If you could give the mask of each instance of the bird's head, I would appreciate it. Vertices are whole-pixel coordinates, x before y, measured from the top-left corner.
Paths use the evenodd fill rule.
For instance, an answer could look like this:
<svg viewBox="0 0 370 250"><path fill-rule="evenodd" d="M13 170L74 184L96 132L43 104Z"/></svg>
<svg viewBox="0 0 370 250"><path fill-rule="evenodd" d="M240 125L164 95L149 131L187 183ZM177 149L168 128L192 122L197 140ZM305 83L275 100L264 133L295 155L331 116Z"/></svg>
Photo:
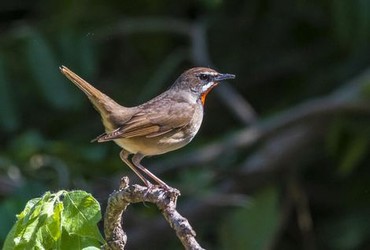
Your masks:
<svg viewBox="0 0 370 250"><path fill-rule="evenodd" d="M190 90L190 92L198 97L201 101L203 105L204 105L207 94L221 81L229 79L234 79L236 75L220 73L212 69L208 68L200 67L195 67L197 68L192 68L184 72L176 81L175 86L180 89Z"/></svg>

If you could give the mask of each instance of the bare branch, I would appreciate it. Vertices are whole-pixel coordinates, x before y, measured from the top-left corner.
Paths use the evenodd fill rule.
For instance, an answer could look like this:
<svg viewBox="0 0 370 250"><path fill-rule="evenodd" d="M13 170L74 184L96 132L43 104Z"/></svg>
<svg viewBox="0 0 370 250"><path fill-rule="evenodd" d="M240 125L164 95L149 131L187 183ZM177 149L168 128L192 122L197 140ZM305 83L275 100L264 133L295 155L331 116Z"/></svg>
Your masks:
<svg viewBox="0 0 370 250"><path fill-rule="evenodd" d="M266 184L263 180L284 168L295 168L300 161L291 160L296 159L303 158L311 153L315 148L311 145L317 145L318 140L322 140L328 122L338 114L349 114L358 113L368 116L370 112L370 105L363 91L368 88L370 80L370 68L357 77L346 83L329 95L304 102L294 107L287 109L271 118L260 120L249 128L243 129L230 136L191 152L156 162L152 165L160 165L162 170L153 171L157 174L163 174L163 172L188 166L195 166L216 160L223 156L227 151L241 149L246 150L252 146L264 140L264 146L249 156L237 169L232 176L227 176L218 186L216 193L220 195L225 194L230 195L239 192L245 193ZM213 220L212 215L219 212L220 206L214 206L214 203L205 203L203 198L202 202L191 200L182 205L182 209L190 211L189 217L193 220ZM131 233L136 242L143 242L143 240L156 240L163 245L163 236L166 232L162 222L157 219L143 223L157 234L145 234L137 228L133 228ZM294 204L290 204L286 214L290 214ZM243 179L238 182L238 178ZM276 133L280 131L285 133Z"/></svg>
<svg viewBox="0 0 370 250"><path fill-rule="evenodd" d="M122 214L130 203L146 202L155 204L161 212L169 224L175 231L177 236L180 240L185 248L191 250L199 250L203 249L195 239L196 234L189 223L187 219L182 216L177 212L176 207L177 199L181 192L173 188L166 190L160 187L154 186L150 188L137 185L129 185L129 181L128 177L123 177L121 180L120 190L113 192L108 200L108 204L105 215L104 226L104 230L107 243L104 247L104 249L110 249L114 250L119 249L124 249L127 242L127 237L122 228Z"/></svg>

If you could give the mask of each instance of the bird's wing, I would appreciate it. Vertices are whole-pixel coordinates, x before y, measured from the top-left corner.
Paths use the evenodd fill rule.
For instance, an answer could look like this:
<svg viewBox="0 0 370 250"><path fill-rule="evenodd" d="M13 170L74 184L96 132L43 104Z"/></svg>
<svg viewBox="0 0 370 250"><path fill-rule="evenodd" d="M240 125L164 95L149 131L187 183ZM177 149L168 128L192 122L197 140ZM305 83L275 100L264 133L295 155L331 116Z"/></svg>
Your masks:
<svg viewBox="0 0 370 250"><path fill-rule="evenodd" d="M150 138L156 137L183 127L187 125L192 120L195 110L195 105L187 102L162 102L157 105L150 105L150 109L146 106L141 106L138 112L134 114L131 118L118 128L112 132L106 133L95 139L99 142L103 142L121 138L129 138L145 136L145 137Z"/></svg>

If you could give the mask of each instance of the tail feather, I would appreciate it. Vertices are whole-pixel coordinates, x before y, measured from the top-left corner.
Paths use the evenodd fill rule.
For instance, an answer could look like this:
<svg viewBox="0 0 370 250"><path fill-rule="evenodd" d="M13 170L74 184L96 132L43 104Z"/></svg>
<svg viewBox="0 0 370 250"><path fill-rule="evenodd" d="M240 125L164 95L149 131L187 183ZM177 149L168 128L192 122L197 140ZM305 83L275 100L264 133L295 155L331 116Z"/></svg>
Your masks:
<svg viewBox="0 0 370 250"><path fill-rule="evenodd" d="M115 111L125 109L125 108L117 103L112 99L94 87L65 66L61 66L60 71L80 89L85 93L98 112L100 113L103 122L106 129L111 130L115 129L115 124L111 121L110 117Z"/></svg>
<svg viewBox="0 0 370 250"><path fill-rule="evenodd" d="M120 105L113 100L109 97L94 87L75 73L66 67L61 65L60 70L69 80L70 80L80 89L84 92L98 111L103 115L108 112L110 112L112 108L115 108Z"/></svg>

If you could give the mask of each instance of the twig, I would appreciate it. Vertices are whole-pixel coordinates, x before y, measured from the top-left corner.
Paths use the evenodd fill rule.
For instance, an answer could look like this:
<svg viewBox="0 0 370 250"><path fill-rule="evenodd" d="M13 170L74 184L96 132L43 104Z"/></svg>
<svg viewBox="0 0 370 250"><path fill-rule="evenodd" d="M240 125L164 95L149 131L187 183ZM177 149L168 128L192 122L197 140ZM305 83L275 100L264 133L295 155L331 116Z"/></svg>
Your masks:
<svg viewBox="0 0 370 250"><path fill-rule="evenodd" d="M180 240L185 248L191 250L199 250L203 249L195 239L196 234L189 223L187 219L182 216L177 212L176 207L177 199L180 194L178 190L172 188L168 190L156 186L151 188L135 185L130 186L128 177L124 177L121 179L120 190L113 192L108 200L108 204L105 215L104 228L107 244L102 248L115 250L118 249L124 249L127 242L127 237L122 228L122 214L130 203L146 202L155 204L161 212L166 220L175 231L177 236Z"/></svg>

